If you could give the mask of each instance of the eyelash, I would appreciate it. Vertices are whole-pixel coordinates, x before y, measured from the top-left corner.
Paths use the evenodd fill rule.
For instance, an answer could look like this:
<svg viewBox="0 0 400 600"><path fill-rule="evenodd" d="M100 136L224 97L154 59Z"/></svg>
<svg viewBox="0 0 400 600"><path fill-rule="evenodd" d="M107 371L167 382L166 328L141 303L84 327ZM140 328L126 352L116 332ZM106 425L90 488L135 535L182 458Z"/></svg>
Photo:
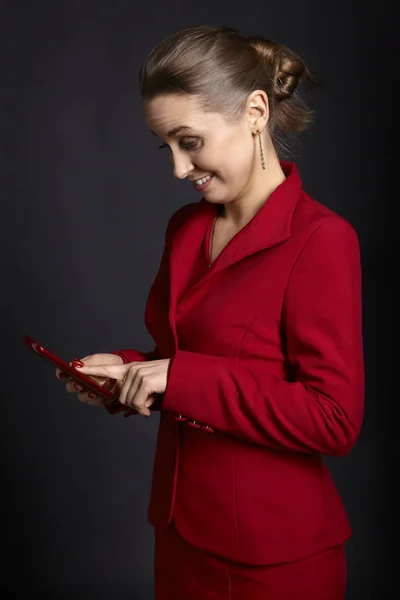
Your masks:
<svg viewBox="0 0 400 600"><path fill-rule="evenodd" d="M192 142L184 144L184 143L181 144L184 149L189 150L194 150L199 149L195 147L197 144L197 140ZM157 148L162 149L166 147L170 147L166 144L163 144Z"/></svg>

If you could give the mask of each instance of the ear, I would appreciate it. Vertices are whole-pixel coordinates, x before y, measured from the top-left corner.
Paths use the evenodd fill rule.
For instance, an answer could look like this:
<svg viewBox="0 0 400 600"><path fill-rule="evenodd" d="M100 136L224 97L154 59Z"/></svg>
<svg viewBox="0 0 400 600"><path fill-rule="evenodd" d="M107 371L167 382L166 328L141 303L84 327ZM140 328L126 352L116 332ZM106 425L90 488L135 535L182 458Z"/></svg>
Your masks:
<svg viewBox="0 0 400 600"><path fill-rule="evenodd" d="M269 119L269 103L267 93L263 90L254 90L249 96L247 102L247 115L250 128L253 133L258 130L263 131Z"/></svg>

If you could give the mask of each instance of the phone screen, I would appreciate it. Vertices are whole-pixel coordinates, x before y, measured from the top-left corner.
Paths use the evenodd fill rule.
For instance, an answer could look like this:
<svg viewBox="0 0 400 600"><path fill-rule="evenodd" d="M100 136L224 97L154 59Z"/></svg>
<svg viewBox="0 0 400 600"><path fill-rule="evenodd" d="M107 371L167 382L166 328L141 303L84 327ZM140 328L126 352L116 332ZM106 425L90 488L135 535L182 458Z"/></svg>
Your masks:
<svg viewBox="0 0 400 600"><path fill-rule="evenodd" d="M108 399L117 399L117 395L104 388L89 376L79 372L79 371L59 357L28 336L26 334L23 338L24 344L38 355L46 360L76 381L80 382L87 390L92 390L97 394Z"/></svg>

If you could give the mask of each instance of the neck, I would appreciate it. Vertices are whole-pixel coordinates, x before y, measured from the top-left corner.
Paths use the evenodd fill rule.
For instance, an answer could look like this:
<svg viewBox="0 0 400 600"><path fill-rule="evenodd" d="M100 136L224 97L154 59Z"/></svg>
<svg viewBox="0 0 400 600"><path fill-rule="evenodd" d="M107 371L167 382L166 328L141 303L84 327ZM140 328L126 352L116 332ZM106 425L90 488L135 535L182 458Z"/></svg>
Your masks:
<svg viewBox="0 0 400 600"><path fill-rule="evenodd" d="M272 193L286 178L275 153L271 153L266 159L266 171L261 170L261 165L257 163L256 168L257 173L252 176L251 183L238 198L223 205L223 209L221 215L225 222L235 228L240 228L250 221L268 199Z"/></svg>

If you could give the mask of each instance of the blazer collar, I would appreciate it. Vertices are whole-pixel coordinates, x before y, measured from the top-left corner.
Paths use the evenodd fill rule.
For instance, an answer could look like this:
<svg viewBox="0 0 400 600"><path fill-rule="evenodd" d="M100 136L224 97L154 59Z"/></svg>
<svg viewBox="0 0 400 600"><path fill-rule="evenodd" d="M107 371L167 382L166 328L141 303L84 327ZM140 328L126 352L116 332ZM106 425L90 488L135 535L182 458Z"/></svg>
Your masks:
<svg viewBox="0 0 400 600"><path fill-rule="evenodd" d="M281 160L280 164L287 178L270 194L267 200L252 219L232 238L202 278L188 290L188 285L193 267L199 252L203 252L204 237L207 226L217 214L218 206L208 203L204 198L199 202L192 205L193 211L173 236L170 257L170 322L175 335L175 314L178 298L182 300L183 296L189 296L202 286L210 277L247 256L282 242L290 236L291 220L302 189L302 182L295 164L291 162Z"/></svg>
<svg viewBox="0 0 400 600"><path fill-rule="evenodd" d="M281 160L280 164L286 178L270 195L255 215L230 241L210 268L210 272L218 271L257 251L273 246L290 237L291 220L302 190L302 182L295 163ZM185 247L185 256L189 259L189 255L193 253L193 257L201 250L201 246L204 241L205 226L217 215L218 205L209 203L202 197L186 221L179 229L174 237L171 252L172 263L176 257L182 259L182 255L179 251L180 247Z"/></svg>
<svg viewBox="0 0 400 600"><path fill-rule="evenodd" d="M214 263L219 270L253 253L277 244L287 239L290 235L292 217L297 203L300 197L302 188L302 182L295 163L281 160L280 164L286 178L271 194L253 218L232 239ZM212 205L203 198L200 202L201 207L200 213L204 212L204 216L194 214L192 218L196 220L198 216L202 222L204 217L213 218L217 215L218 205Z"/></svg>

